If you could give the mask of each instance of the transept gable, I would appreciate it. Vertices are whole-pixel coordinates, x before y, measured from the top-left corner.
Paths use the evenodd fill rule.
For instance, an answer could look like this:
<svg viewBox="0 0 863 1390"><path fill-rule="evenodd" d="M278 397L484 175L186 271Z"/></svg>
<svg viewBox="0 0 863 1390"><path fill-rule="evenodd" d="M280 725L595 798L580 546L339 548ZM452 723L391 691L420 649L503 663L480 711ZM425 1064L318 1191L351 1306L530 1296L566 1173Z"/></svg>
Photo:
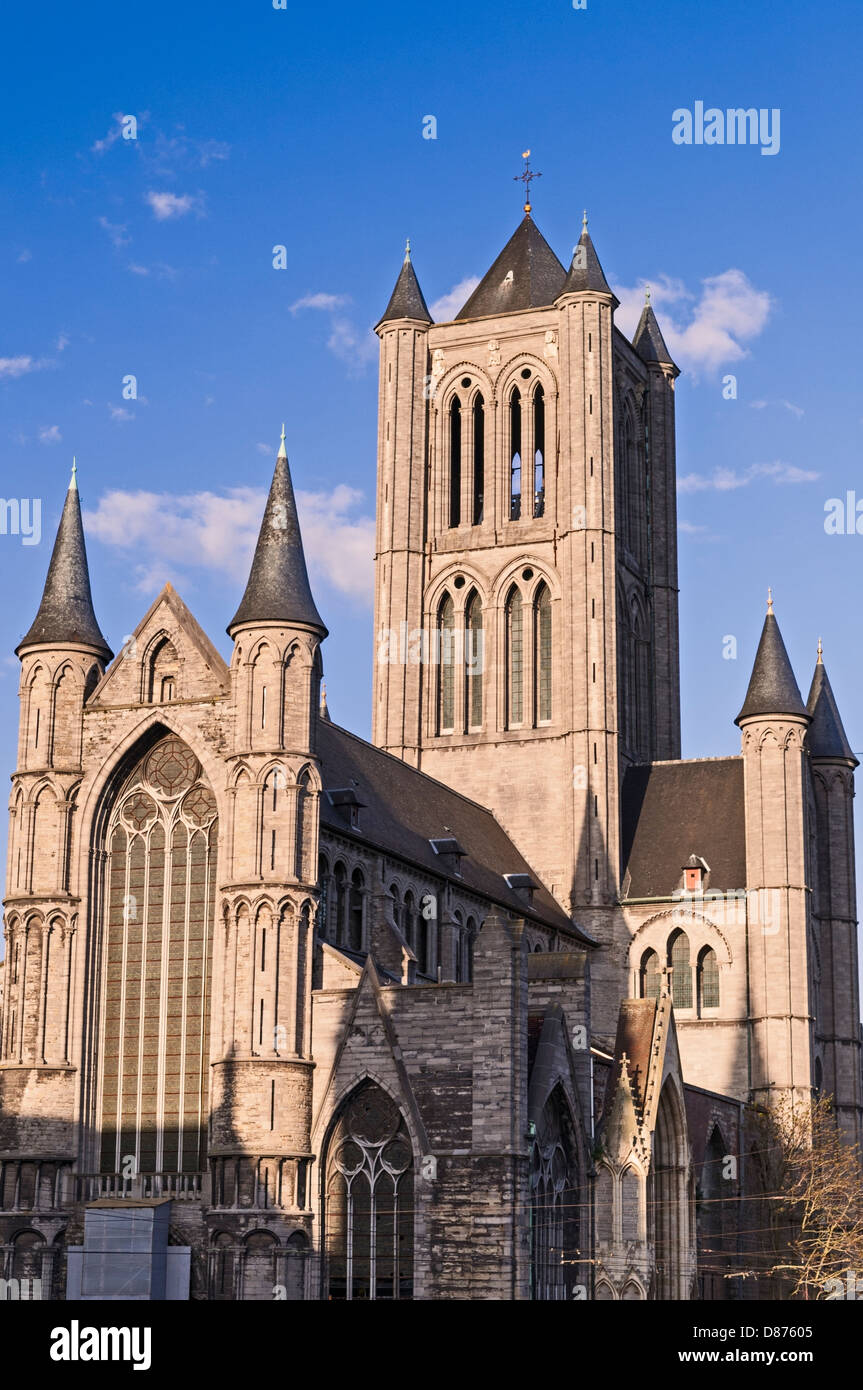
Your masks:
<svg viewBox="0 0 863 1390"><path fill-rule="evenodd" d="M312 1128L313 1143L322 1144L330 1123L349 1094L365 1079L372 1080L389 1092L401 1109L418 1152L423 1155L429 1151L429 1142L403 1059L394 1023L386 1007L378 974L370 956L360 978Z"/></svg>
<svg viewBox="0 0 863 1390"><path fill-rule="evenodd" d="M127 639L118 655L95 689L88 703L90 707L141 705L219 698L229 692L229 673L226 663L170 583L167 583Z"/></svg>

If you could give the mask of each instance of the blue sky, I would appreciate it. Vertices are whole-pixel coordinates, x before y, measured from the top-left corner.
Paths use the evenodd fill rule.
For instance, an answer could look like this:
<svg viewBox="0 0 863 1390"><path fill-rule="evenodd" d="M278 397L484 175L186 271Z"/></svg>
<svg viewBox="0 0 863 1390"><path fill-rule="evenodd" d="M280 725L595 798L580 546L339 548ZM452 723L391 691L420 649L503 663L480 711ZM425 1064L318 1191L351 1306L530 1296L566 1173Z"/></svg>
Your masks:
<svg viewBox="0 0 863 1390"><path fill-rule="evenodd" d="M12 651L37 607L73 453L77 455L97 616L115 650L169 578L227 658L225 627L237 603L284 419L318 604L332 633L323 650L331 708L337 721L368 734L372 659L370 584L377 384L372 326L386 305L409 234L420 281L430 304L486 270L521 218L520 151L529 145L542 176L532 188L535 221L563 260L569 256L587 206L594 243L629 326L647 280L665 334L683 369L677 394L684 756L738 752L735 725L772 583L777 615L805 697L819 637L853 748L863 749L863 651L856 597L863 537L824 534L825 501L863 486L859 462L863 409L858 358L861 119L849 55L858 51L863 20L856 4L638 3L556 0L527 5L304 7L252 0L242 5L172 6L152 1L142 8L110 4L18 6L6 19L0 103L0 493L42 500L42 544L0 534L0 765L14 767L18 668ZM704 105L781 110L781 149L672 143L672 111ZM137 140L123 139L121 116L137 118ZM722 399L725 374L737 376L737 400ZM273 269L273 246L287 247L286 269ZM123 378L136 377L138 399L123 398ZM726 636L737 638L737 660L722 658ZM426 115L437 119L437 139L422 138Z"/></svg>

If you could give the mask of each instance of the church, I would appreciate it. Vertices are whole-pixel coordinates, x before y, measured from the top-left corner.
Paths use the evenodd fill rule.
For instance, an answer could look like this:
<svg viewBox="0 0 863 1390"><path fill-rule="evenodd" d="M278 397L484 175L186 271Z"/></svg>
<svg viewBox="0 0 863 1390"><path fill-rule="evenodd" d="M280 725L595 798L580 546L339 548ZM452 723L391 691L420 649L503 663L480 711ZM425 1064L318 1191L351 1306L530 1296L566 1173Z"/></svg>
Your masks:
<svg viewBox="0 0 863 1390"><path fill-rule="evenodd" d="M729 1275L739 1248L732 1226L747 1190L745 1112L780 1097L833 1096L842 1129L859 1140L863 1110L852 806L855 760L820 655L804 702L771 603L740 712L738 756L681 759L675 445L675 367L649 301L631 341L614 324L616 301L585 222L568 267L539 232L528 201L521 223L453 321L433 323L408 251L380 323L372 741L334 723L322 694L327 630L308 580L284 431L247 585L229 625L229 666L168 583L114 657L95 617L76 476L69 487L38 613L20 643L20 732L11 792L0 1024L0 1275L19 1297L163 1300L630 1300L746 1297Z"/></svg>

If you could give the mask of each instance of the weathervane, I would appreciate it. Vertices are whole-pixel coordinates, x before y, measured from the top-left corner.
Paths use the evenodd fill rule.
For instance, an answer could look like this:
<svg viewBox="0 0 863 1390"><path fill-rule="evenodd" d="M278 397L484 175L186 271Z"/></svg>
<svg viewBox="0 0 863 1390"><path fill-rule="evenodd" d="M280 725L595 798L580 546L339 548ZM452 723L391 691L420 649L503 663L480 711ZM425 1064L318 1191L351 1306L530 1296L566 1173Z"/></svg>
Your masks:
<svg viewBox="0 0 863 1390"><path fill-rule="evenodd" d="M533 179L537 177L542 177L541 173L535 172L531 170L529 165L530 149L523 151L522 157L525 161L525 170L519 175L514 177L514 181L520 181L524 183L526 200L524 206L524 212L529 215L531 211L530 194L530 184Z"/></svg>

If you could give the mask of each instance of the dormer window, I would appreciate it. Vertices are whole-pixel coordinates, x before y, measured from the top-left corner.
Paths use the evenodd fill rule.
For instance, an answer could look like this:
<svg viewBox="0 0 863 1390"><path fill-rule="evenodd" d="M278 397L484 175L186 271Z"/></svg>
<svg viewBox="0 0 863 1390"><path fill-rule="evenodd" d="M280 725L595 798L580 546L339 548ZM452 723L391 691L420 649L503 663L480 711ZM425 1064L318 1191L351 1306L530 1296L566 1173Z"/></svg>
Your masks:
<svg viewBox="0 0 863 1390"><path fill-rule="evenodd" d="M342 788L326 791L326 795L330 803L352 830L360 830L360 813L364 805L358 796L354 788Z"/></svg>
<svg viewBox="0 0 863 1390"><path fill-rule="evenodd" d="M443 871L461 877L460 863L462 858L466 856L466 852L453 835L445 838L430 839L429 843L436 855L441 859Z"/></svg>
<svg viewBox="0 0 863 1390"><path fill-rule="evenodd" d="M689 858L683 867L684 887L685 892L689 894L699 894L703 892L706 884L706 877L709 872L709 868L704 859L693 854Z"/></svg>
<svg viewBox="0 0 863 1390"><path fill-rule="evenodd" d="M526 873L512 873L503 875L507 884L526 907L532 908L534 894L538 885L531 875Z"/></svg>

